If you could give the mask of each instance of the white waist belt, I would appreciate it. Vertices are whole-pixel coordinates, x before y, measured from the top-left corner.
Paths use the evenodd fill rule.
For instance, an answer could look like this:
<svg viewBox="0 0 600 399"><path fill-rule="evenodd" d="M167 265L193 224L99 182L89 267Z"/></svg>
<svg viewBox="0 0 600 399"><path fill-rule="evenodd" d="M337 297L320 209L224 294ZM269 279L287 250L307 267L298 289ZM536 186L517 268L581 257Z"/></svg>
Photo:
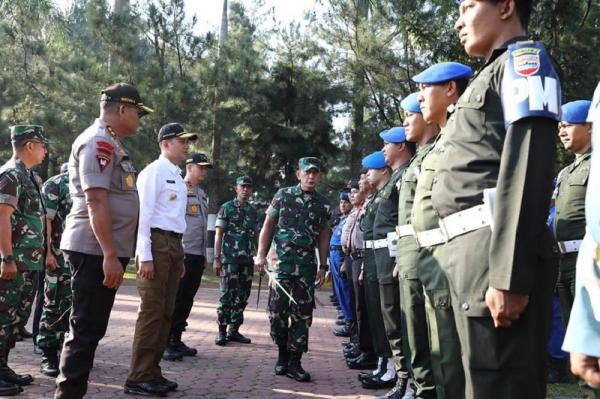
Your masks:
<svg viewBox="0 0 600 399"><path fill-rule="evenodd" d="M448 241L458 236L478 229L483 227L490 226L491 223L489 213L484 204L481 204L453 214L439 220L439 224L444 233Z"/></svg>
<svg viewBox="0 0 600 399"><path fill-rule="evenodd" d="M407 236L414 236L415 234L414 228L413 228L412 224L408 224L406 225L402 225L396 226L396 233L399 239L400 238Z"/></svg>
<svg viewBox="0 0 600 399"><path fill-rule="evenodd" d="M578 252L582 242L582 240L571 240L569 241L564 241L558 242L558 246L560 251L562 254L566 254L576 252Z"/></svg>
<svg viewBox="0 0 600 399"><path fill-rule="evenodd" d="M387 238L383 238L385 239L372 240L368 240L364 241L364 248L367 249L376 249L383 248L388 246L388 242Z"/></svg>
<svg viewBox="0 0 600 399"><path fill-rule="evenodd" d="M442 229L438 227L437 229L433 229L420 232L415 232L415 236L417 243L420 247L427 247L437 245L443 243L447 241Z"/></svg>

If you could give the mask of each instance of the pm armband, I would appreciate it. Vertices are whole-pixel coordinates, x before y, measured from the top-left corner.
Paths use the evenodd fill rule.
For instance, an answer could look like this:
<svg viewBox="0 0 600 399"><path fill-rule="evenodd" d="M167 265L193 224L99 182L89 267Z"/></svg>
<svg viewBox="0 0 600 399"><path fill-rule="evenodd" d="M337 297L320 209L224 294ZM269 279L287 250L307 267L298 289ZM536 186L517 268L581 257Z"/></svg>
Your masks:
<svg viewBox="0 0 600 399"><path fill-rule="evenodd" d="M508 45L508 54L501 85L501 95L506 127L519 120L528 117L544 117L559 121L561 116L561 101L562 97L560 80L553 63L542 42L524 41Z"/></svg>

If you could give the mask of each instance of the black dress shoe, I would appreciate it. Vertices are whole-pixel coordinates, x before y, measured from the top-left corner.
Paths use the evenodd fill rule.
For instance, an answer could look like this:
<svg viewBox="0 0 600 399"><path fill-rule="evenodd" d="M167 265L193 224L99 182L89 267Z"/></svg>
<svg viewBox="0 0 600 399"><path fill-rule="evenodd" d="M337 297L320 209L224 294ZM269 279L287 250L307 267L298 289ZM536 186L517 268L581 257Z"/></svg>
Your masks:
<svg viewBox="0 0 600 399"><path fill-rule="evenodd" d="M221 346L225 346L227 341L226 332L227 331L219 331L216 338L215 339L215 344Z"/></svg>
<svg viewBox="0 0 600 399"><path fill-rule="evenodd" d="M174 381L169 380L162 376L157 379L157 381L158 383L163 385L168 388L169 391L176 391L178 384Z"/></svg>
<svg viewBox="0 0 600 399"><path fill-rule="evenodd" d="M377 358L373 355L362 354L355 359L349 359L346 361L347 365L350 369L374 369L377 365Z"/></svg>
<svg viewBox="0 0 600 399"><path fill-rule="evenodd" d="M343 319L337 319L335 323L337 325L338 325L342 326L346 324L345 318Z"/></svg>
<svg viewBox="0 0 600 399"><path fill-rule="evenodd" d="M402 399L406 392L408 383L408 379L407 378L401 379L397 381L396 385L388 392L382 396L374 396L374 399Z"/></svg>
<svg viewBox="0 0 600 399"><path fill-rule="evenodd" d="M178 361L182 360L183 356L183 355L175 346L168 344L165 348L162 358L165 360L170 361Z"/></svg>
<svg viewBox="0 0 600 399"><path fill-rule="evenodd" d="M338 337L350 337L351 335L351 328L346 324L341 328L333 331L333 334Z"/></svg>
<svg viewBox="0 0 600 399"><path fill-rule="evenodd" d="M245 344L250 344L252 340L244 336L237 331L230 331L227 335L227 340L234 342L237 342Z"/></svg>
<svg viewBox="0 0 600 399"><path fill-rule="evenodd" d="M124 392L127 394L149 396L164 396L168 391L169 393L169 388L161 383L155 380L139 382L131 382L127 381L124 386Z"/></svg>
<svg viewBox="0 0 600 399"><path fill-rule="evenodd" d="M360 356L362 352L360 348L361 347L356 347L351 350L346 352L344 352L344 357L345 355L346 360L353 360Z"/></svg>
<svg viewBox="0 0 600 399"><path fill-rule="evenodd" d="M385 381L378 377L374 377L370 379L365 379L361 382L363 389L373 389L375 390L392 388L396 386L397 379L395 375L392 379Z"/></svg>
<svg viewBox="0 0 600 399"><path fill-rule="evenodd" d="M172 345L182 356L196 356L197 352L198 352L196 348L192 348L187 346L183 341L179 341L177 342L173 342Z"/></svg>
<svg viewBox="0 0 600 399"><path fill-rule="evenodd" d="M18 385L13 384L0 379L0 396L4 397L5 396L14 396L23 391L23 389Z"/></svg>
<svg viewBox="0 0 600 399"><path fill-rule="evenodd" d="M387 371L384 367L384 369L378 371L377 373L373 374L373 371L363 372L359 372L358 375L358 380L361 382L365 380L383 376L386 372Z"/></svg>
<svg viewBox="0 0 600 399"><path fill-rule="evenodd" d="M43 356L40 368L41 373L47 376L53 377L57 377L59 373L59 368L58 359L56 355L52 356Z"/></svg>

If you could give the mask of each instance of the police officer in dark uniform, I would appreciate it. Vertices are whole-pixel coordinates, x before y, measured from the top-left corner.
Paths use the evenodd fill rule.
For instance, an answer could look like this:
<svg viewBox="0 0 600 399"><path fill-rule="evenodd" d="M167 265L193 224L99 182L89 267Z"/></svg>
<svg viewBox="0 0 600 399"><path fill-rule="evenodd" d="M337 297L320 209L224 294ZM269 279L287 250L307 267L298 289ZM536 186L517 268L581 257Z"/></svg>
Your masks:
<svg viewBox="0 0 600 399"><path fill-rule="evenodd" d="M74 140L69 160L69 186L73 205L67 219L60 246L64 252L65 260L72 271L73 304L69 320L70 332L64 343L60 360L60 373L57 379L56 398L81 398L86 394L88 377L93 364L95 351L99 341L105 334L117 289L121 285L125 268L130 258L134 253L139 202L136 186L136 170L120 138L135 134L139 126L140 118L153 110L144 105L136 88L130 84L118 83L103 89L100 100L100 117Z"/></svg>
<svg viewBox="0 0 600 399"><path fill-rule="evenodd" d="M452 300L466 377L466 398L545 398L547 371L547 343L550 330L552 295L556 279L556 249L546 223L552 188L557 123L559 119L561 99L560 82L549 56L541 43L526 41L526 31L532 7L531 2L515 0L495 1L466 1L460 2L460 16L455 26L467 54L485 59L485 63L459 100L446 128L446 150L441 156L436 180L432 188L432 202L448 241L444 246L443 266L451 286Z"/></svg>
<svg viewBox="0 0 600 399"><path fill-rule="evenodd" d="M575 160L558 174L556 190L554 228L555 234L561 254L559 261L559 276L557 287L564 323L568 324L575 293L575 268L580 245L585 234L585 203L592 152L591 140L592 124L585 121L592 101L578 100L563 105L561 121L559 125L559 138L566 149L572 151L575 155Z"/></svg>

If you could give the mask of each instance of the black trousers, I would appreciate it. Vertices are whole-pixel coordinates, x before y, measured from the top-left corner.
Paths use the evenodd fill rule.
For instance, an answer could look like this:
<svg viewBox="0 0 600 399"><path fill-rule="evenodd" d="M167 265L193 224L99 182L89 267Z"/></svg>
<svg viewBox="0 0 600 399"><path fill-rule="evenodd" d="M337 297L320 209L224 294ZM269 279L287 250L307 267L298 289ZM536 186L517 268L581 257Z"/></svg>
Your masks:
<svg viewBox="0 0 600 399"><path fill-rule="evenodd" d="M362 352L369 353L374 353L373 343L373 339L366 311L367 307L365 299L365 289L363 284L359 284L359 276L361 272L362 258L352 261L351 273L352 281L352 285L354 293L356 318L359 344Z"/></svg>
<svg viewBox="0 0 600 399"><path fill-rule="evenodd" d="M179 334L184 331L187 326L187 319L191 312L193 306L194 298L199 288L205 267L206 257L201 255L185 254L184 256L185 274L180 280L179 286L177 291L174 312L172 317L171 334Z"/></svg>
<svg viewBox="0 0 600 399"><path fill-rule="evenodd" d="M57 388L55 394L55 398L66 398L70 399L83 398L87 391L87 384L90 371L93 366L95 351L99 342L105 335L110 315L117 290L108 288L102 284L104 279L103 264L103 256L93 255L69 251L64 251L65 260L72 273L71 285L73 293L72 298L73 302L69 319L70 329L63 346L60 361L60 373L56 381ZM130 258L119 258L124 270Z"/></svg>

